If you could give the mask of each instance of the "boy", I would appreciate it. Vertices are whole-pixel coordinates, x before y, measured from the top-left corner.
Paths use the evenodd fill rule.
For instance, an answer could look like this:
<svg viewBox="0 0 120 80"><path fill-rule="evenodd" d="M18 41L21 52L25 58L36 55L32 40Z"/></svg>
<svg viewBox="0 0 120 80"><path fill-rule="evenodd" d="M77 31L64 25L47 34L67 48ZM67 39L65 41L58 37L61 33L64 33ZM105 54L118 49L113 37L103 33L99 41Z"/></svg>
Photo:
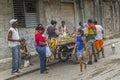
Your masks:
<svg viewBox="0 0 120 80"><path fill-rule="evenodd" d="M31 56L27 49L25 41L25 39L22 39L21 42L21 49L20 47L21 57L22 59L27 60L31 63L29 64L32 65L31 58ZM25 63L24 62L24 64L25 64Z"/></svg>

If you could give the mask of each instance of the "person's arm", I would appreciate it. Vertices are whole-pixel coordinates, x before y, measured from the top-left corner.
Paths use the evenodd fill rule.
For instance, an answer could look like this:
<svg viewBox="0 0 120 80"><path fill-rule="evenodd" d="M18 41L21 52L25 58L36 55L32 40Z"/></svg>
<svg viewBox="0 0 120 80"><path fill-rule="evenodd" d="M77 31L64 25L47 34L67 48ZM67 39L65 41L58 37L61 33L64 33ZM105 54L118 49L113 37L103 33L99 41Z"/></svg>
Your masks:
<svg viewBox="0 0 120 80"><path fill-rule="evenodd" d="M75 54L77 45L75 43L74 48L72 52L72 54Z"/></svg>
<svg viewBox="0 0 120 80"><path fill-rule="evenodd" d="M87 48L86 37L84 37L82 38L85 48L86 52L87 50Z"/></svg>
<svg viewBox="0 0 120 80"><path fill-rule="evenodd" d="M85 31L85 35L87 38L89 31L88 33L88 28L86 28Z"/></svg>
<svg viewBox="0 0 120 80"><path fill-rule="evenodd" d="M39 41L39 44L43 46L46 45L46 42L43 42Z"/></svg>
<svg viewBox="0 0 120 80"><path fill-rule="evenodd" d="M47 44L46 42L42 42L43 39L41 37L39 40L39 44L43 46Z"/></svg>
<svg viewBox="0 0 120 80"><path fill-rule="evenodd" d="M14 41L12 42L18 41L16 42L21 42L21 40L16 40L12 39L12 31L10 30L8 34L8 41Z"/></svg>
<svg viewBox="0 0 120 80"><path fill-rule="evenodd" d="M102 30L102 34L104 34L104 30L102 26L101 25Z"/></svg>
<svg viewBox="0 0 120 80"><path fill-rule="evenodd" d="M61 29L61 26L59 26L58 29L59 33Z"/></svg>
<svg viewBox="0 0 120 80"><path fill-rule="evenodd" d="M96 37L97 34L97 30L96 27L94 31Z"/></svg>
<svg viewBox="0 0 120 80"><path fill-rule="evenodd" d="M55 32L56 35L60 35L61 33L62 32L58 32L60 31L56 29Z"/></svg>
<svg viewBox="0 0 120 80"><path fill-rule="evenodd" d="M66 28L66 32L69 33L69 31L67 27Z"/></svg>
<svg viewBox="0 0 120 80"><path fill-rule="evenodd" d="M25 43L24 48L25 46L25 52L29 52L28 51Z"/></svg>

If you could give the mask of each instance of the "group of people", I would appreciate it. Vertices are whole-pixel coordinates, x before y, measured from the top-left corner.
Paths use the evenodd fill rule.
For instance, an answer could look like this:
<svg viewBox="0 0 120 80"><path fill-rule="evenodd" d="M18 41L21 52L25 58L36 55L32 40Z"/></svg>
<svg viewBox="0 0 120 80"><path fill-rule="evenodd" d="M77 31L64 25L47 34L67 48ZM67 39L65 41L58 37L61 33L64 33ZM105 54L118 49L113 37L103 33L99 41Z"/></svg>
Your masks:
<svg viewBox="0 0 120 80"><path fill-rule="evenodd" d="M92 54L94 57L94 62L97 62L100 57L99 54L102 50L102 57L104 57L103 44L103 35L104 31L102 27L103 26L98 25L96 20L93 22L91 18L90 20L89 18L88 23L83 24L83 22L81 22L79 23L80 27L77 28L74 36L76 40L75 45L75 50L78 52L74 52L77 54L78 60L80 63L80 70L81 74L83 72L82 67L83 64L85 64L85 69L87 64L91 65L93 63L92 60ZM57 21L53 20L51 21L51 25L48 26L46 30L42 24L39 24L35 29L35 43L34 41L35 48L39 55L40 59L40 69L41 67L40 73L49 73L45 70L48 70L46 66L46 63L47 57L50 57L52 53L54 54L54 58L56 58L56 54L55 51L51 51L48 45L50 39L60 37L65 36L69 34L70 34L69 29L65 24L65 21L61 21L61 25L57 28ZM21 42L25 41L24 39L20 39L18 31L16 27L17 27L17 19L11 19L10 21L11 27L8 32L8 37L9 47L11 47L12 51L12 74L19 74L21 72L20 69L21 56L20 51L20 47L22 52L28 53L23 56L26 60L26 58L30 61L31 64L30 55L23 43ZM84 51L85 49L86 53L87 54L89 55L89 59L88 63L83 61ZM48 37L48 38L43 34L47 33ZM23 45L23 46L20 46L20 42ZM26 55L27 57L25 58ZM48 56L46 56L47 54Z"/></svg>
<svg viewBox="0 0 120 80"><path fill-rule="evenodd" d="M24 62L29 62L30 65L32 65L31 58L31 56L27 49L26 44L26 42L24 38L20 39L19 33L17 27L17 21L19 20L15 19L11 19L10 22L11 27L10 28L8 31L8 45L11 49L12 53L12 73L13 75L17 75L23 71L20 70L21 66L21 59L25 60L22 62L26 63Z"/></svg>
<svg viewBox="0 0 120 80"><path fill-rule="evenodd" d="M76 30L76 45L78 60L80 63L80 74L84 73L83 72L82 68L82 64L85 64L85 69L87 64L90 65L94 64L93 63L92 59L93 61L92 54L94 57L94 62L97 62L100 57L99 53L102 52L102 56L104 59L105 55L104 57L103 42L103 35L104 31L102 27L102 26L97 24L97 21L92 21L92 19L89 19L88 22L87 26L86 23L84 26L82 22L79 23L80 27ZM88 62L85 62L82 60L84 55L84 50L86 51L86 55L90 56L89 57L89 58Z"/></svg>
<svg viewBox="0 0 120 80"><path fill-rule="evenodd" d="M49 70L46 68L46 61L47 59L49 61L51 58L50 59L52 52L54 56L54 59L56 59L56 55L55 50L51 50L48 45L49 43L49 41L50 39L59 37L66 36L68 32L68 29L65 25L65 21L63 21L62 20L61 25L58 30L56 26L57 24L58 23L54 20L52 20L51 23L47 28L46 30L45 27L41 24L37 26L35 30L36 30L35 35L35 44L36 50L39 54L40 58L40 61L41 73L49 73L45 70ZM48 38L47 38L43 35L45 35L46 32L48 36ZM50 54L49 55L49 56L46 55Z"/></svg>

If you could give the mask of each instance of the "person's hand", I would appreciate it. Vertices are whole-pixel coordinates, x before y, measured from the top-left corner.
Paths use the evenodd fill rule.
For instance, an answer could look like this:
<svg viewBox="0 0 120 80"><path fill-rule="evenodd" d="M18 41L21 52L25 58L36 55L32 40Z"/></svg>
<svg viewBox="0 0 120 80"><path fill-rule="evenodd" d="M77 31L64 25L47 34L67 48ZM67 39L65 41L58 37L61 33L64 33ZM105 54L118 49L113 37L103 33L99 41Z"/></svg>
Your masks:
<svg viewBox="0 0 120 80"><path fill-rule="evenodd" d="M30 52L26 52L26 54L30 54Z"/></svg>
<svg viewBox="0 0 120 80"><path fill-rule="evenodd" d="M23 40L20 39L16 41L20 42Z"/></svg>

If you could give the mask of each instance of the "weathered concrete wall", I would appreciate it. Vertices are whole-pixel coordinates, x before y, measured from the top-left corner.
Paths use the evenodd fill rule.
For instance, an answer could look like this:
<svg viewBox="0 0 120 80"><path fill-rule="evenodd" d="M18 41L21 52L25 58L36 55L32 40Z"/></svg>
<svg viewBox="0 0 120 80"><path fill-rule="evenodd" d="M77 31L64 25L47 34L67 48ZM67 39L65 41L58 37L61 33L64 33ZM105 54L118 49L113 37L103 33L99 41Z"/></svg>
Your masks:
<svg viewBox="0 0 120 80"><path fill-rule="evenodd" d="M14 18L13 7L12 3L13 4L12 0L0 0L0 59L3 59L11 56L11 51L9 47L8 49L7 39L8 29L10 28L9 21L10 19ZM34 52L35 50L33 45L34 37L34 28L17 28L19 29L20 37L24 38L28 41L26 41L28 45L29 46L27 46L29 51Z"/></svg>
<svg viewBox="0 0 120 80"><path fill-rule="evenodd" d="M120 1L118 0L79 0L81 1L77 0L78 1L80 5L79 12L82 13L80 18L83 18L79 20L82 20L80 21L87 22L88 19L91 18L94 20L97 20L99 24L101 24L105 30L105 37L107 38L114 35L114 34L118 34L120 31Z"/></svg>
<svg viewBox="0 0 120 80"><path fill-rule="evenodd" d="M47 23L45 24L50 24L51 19L52 20L56 20L58 23L57 27L58 26L60 25L62 20L66 21L66 25L69 29L71 33L72 32L74 31L76 26L79 26L77 25L79 21L78 19L79 19L77 10L78 8L76 7L78 7L74 1L74 0L73 1L72 3L72 0L53 0L45 1L47 0L43 1L43 3L41 0L43 7L42 5L43 9L41 13L43 13L45 14L41 17L45 16L44 17L42 20L42 22L41 20L42 23L44 18L44 21Z"/></svg>
<svg viewBox="0 0 120 80"><path fill-rule="evenodd" d="M2 59L6 57L9 57L11 53L10 54L10 49L8 49L7 44L7 31L9 27L10 26L8 22L9 22L9 20L13 17L13 13L12 0L0 0L0 59Z"/></svg>
<svg viewBox="0 0 120 80"><path fill-rule="evenodd" d="M20 37L23 38L25 38L27 46L29 52L35 52L34 42L34 38L35 30L34 28L19 28Z"/></svg>

